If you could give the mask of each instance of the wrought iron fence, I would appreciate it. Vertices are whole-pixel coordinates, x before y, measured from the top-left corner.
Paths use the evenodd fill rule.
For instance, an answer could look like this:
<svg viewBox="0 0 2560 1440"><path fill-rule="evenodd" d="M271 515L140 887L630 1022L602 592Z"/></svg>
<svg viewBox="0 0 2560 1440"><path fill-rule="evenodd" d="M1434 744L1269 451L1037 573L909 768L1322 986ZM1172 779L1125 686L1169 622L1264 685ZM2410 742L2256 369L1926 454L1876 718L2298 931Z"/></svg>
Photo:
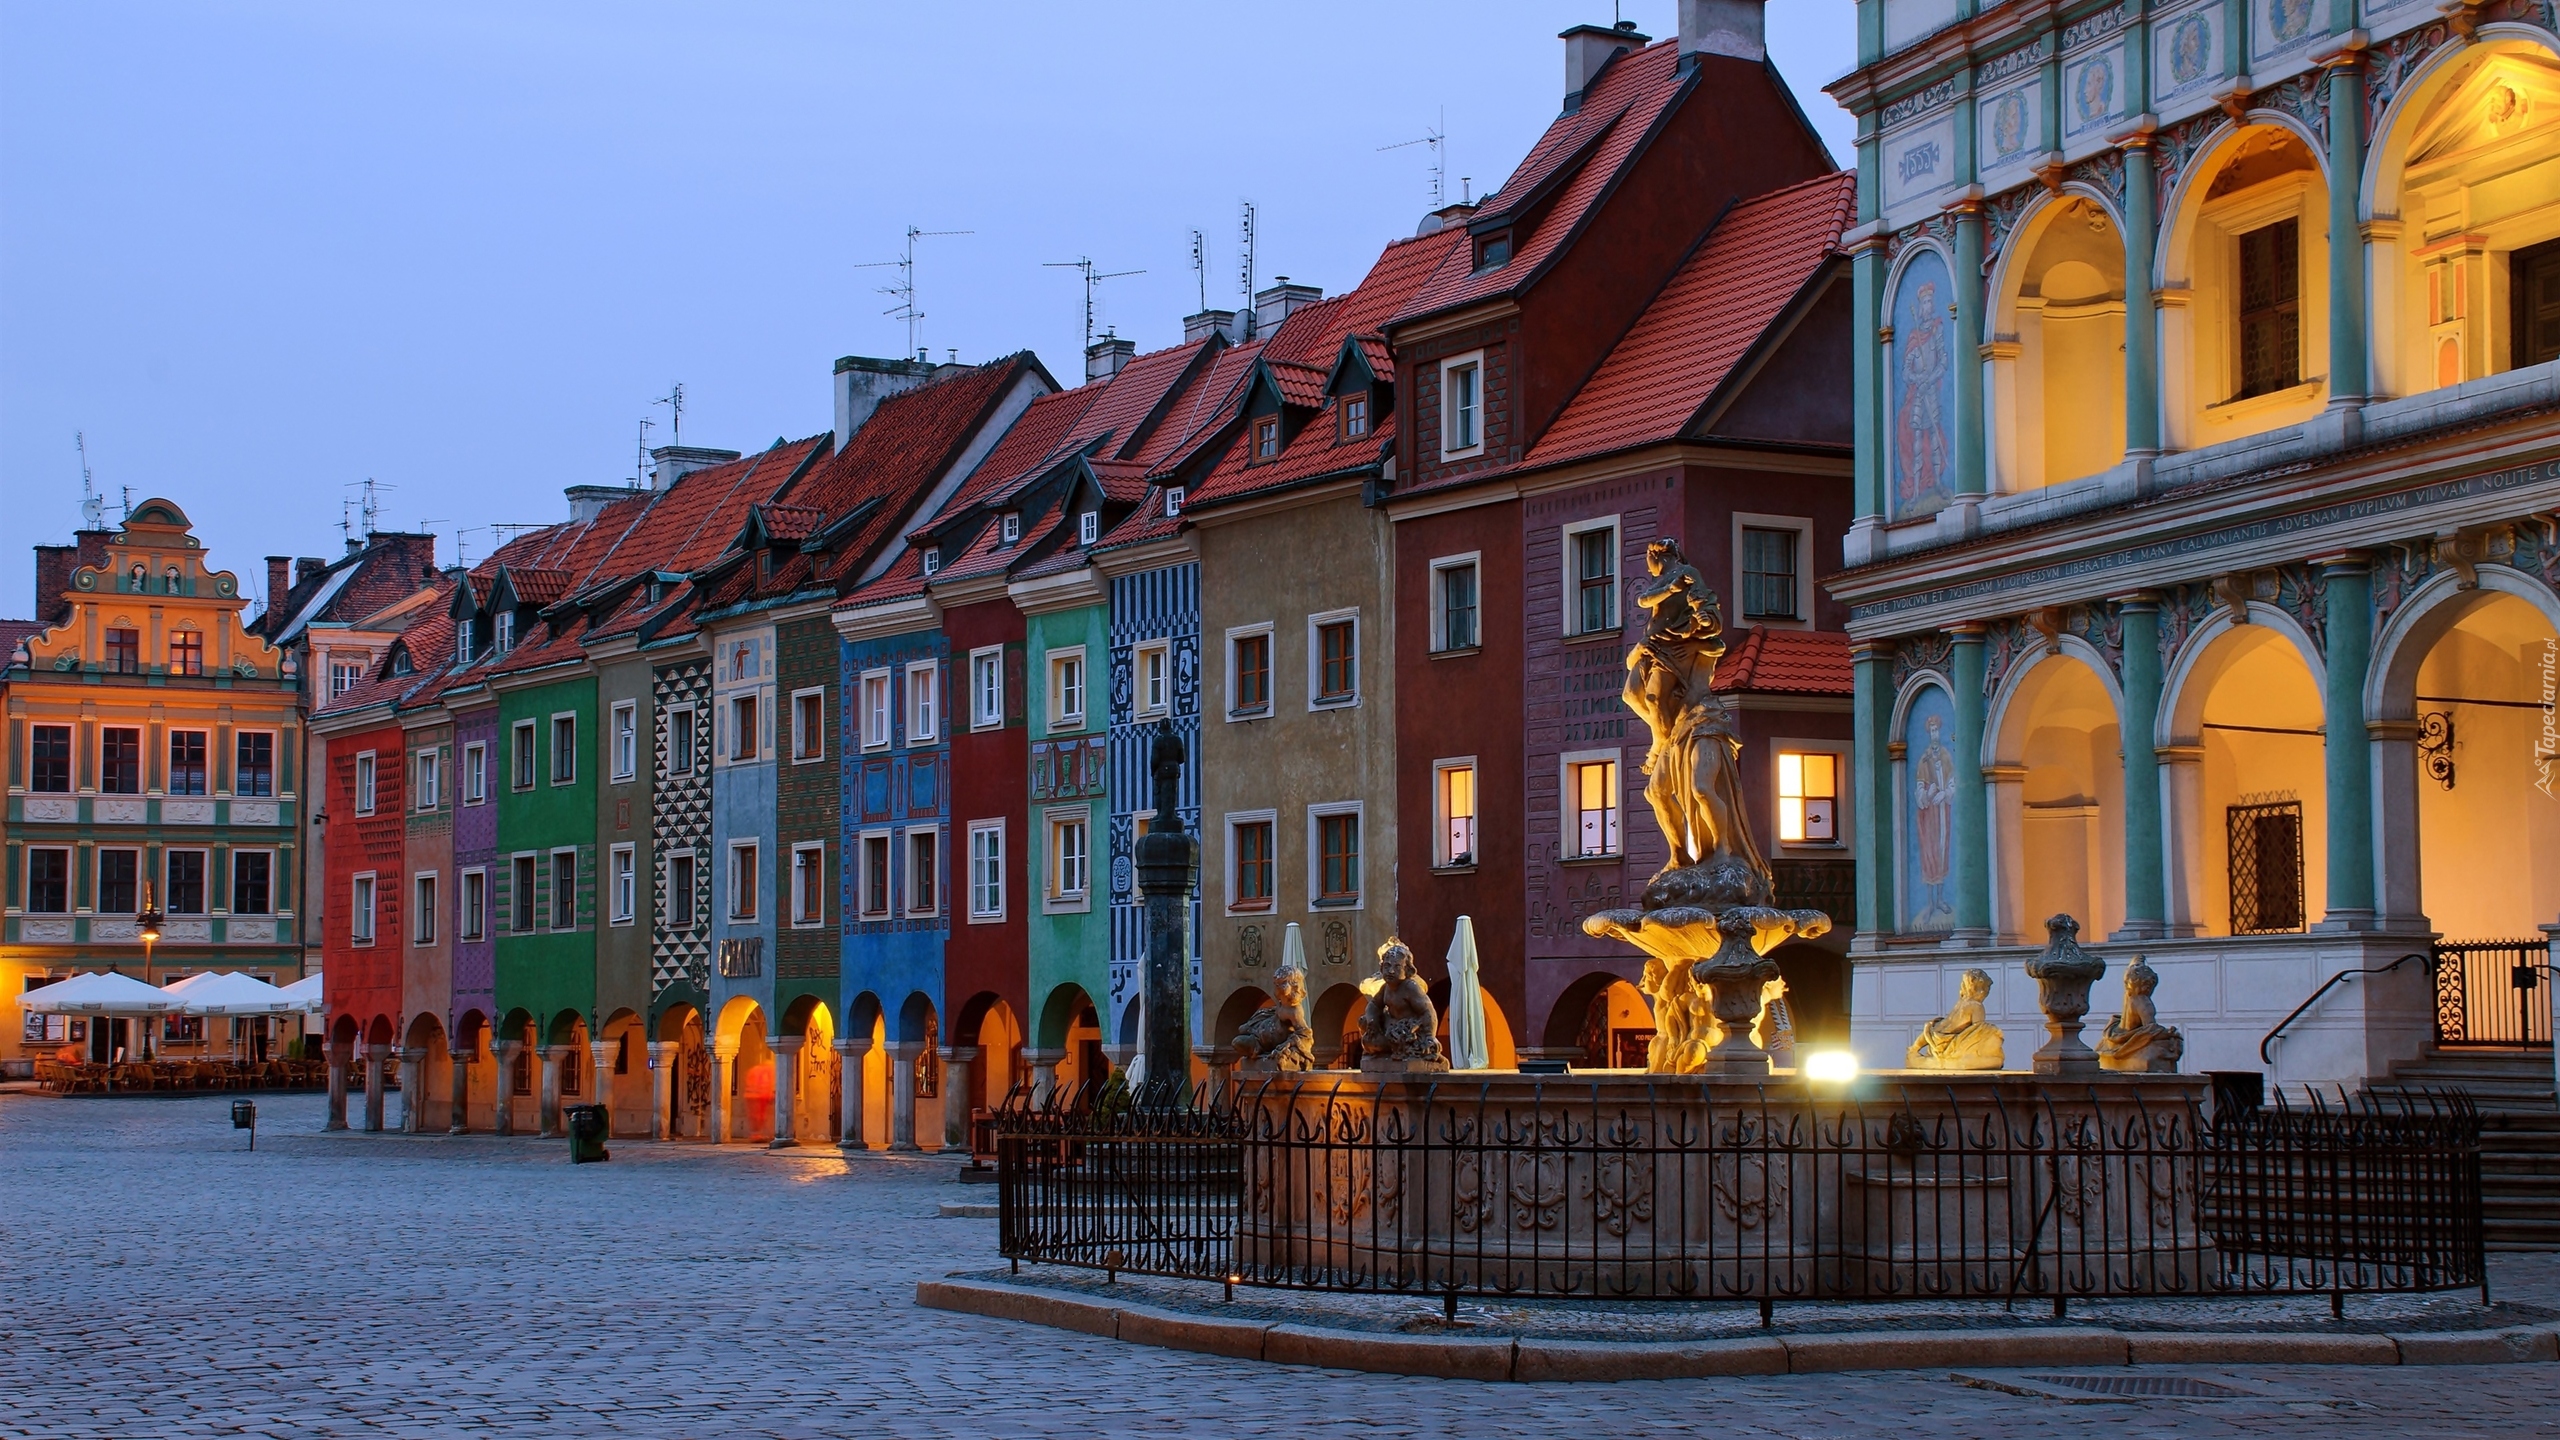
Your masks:
<svg viewBox="0 0 2560 1440"><path fill-rule="evenodd" d="M2551 979L2549 942L2538 939L2444 942L2432 946L2436 1038L2439 1045L2546 1046L2553 1044L2551 1003L2541 990Z"/></svg>
<svg viewBox="0 0 2560 1440"><path fill-rule="evenodd" d="M1001 1248L1009 1260L1287 1288L1422 1296L1761 1302L1888 1300L2050 1301L2058 1315L2072 1298L2357 1294L2483 1287L2479 1120L2459 1094L2311 1102L2210 1119L2184 1097L2161 1106L2094 1089L2036 1088L2022 1104L1976 1087L1862 1102L1822 1098L1793 1086L1708 1088L1636 1076L1525 1085L1446 1081L1390 1088L1317 1078L1147 1109L1116 1091L1043 1108L1012 1102L998 1118Z"/></svg>

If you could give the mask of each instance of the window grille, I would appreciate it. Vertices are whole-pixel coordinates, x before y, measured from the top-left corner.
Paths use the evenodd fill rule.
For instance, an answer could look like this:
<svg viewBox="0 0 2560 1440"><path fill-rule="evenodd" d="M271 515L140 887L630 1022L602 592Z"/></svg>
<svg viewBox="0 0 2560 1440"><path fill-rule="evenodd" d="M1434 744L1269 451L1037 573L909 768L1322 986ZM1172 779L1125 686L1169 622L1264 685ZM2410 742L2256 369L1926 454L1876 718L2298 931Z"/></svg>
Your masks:
<svg viewBox="0 0 2560 1440"><path fill-rule="evenodd" d="M2270 800L2234 805L2227 808L2231 923L2233 934L2272 933L2303 930L2305 920L2302 808L2297 800Z"/></svg>

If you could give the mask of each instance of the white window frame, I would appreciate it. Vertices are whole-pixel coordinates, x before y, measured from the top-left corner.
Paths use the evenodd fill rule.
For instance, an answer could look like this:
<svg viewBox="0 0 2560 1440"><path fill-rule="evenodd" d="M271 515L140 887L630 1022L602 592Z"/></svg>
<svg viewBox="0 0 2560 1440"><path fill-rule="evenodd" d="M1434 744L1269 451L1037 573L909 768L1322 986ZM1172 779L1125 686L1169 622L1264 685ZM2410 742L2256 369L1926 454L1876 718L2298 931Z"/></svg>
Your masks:
<svg viewBox="0 0 2560 1440"><path fill-rule="evenodd" d="M457 941L463 943L480 943L488 937L488 881L486 867L471 867L460 872L457 896Z"/></svg>
<svg viewBox="0 0 2560 1440"><path fill-rule="evenodd" d="M637 895L636 843L627 842L611 845L608 850L609 925L628 926L636 922Z"/></svg>
<svg viewBox="0 0 2560 1440"><path fill-rule="evenodd" d="M370 948L375 945L377 932L378 878L375 871L363 871L350 876L350 946Z"/></svg>
<svg viewBox="0 0 2560 1440"><path fill-rule="evenodd" d="M1774 629L1810 630L1814 628L1813 522L1805 517L1736 512L1732 520L1731 548L1732 564L1730 614L1734 623L1759 625ZM1796 535L1796 619L1767 619L1744 615L1745 584L1745 530L1793 531Z"/></svg>
<svg viewBox="0 0 2560 1440"><path fill-rule="evenodd" d="M1283 871L1277 856L1277 809L1265 809L1229 812L1223 817L1225 848L1222 881L1224 888L1222 908L1227 915L1271 915L1280 909L1279 879ZM1247 904L1240 893L1240 874L1241 850L1236 838L1239 831L1253 825L1269 825L1272 838L1272 877L1271 894L1266 900Z"/></svg>
<svg viewBox="0 0 2560 1440"><path fill-rule="evenodd" d="M1227 720L1231 723L1267 718L1275 714L1277 707L1276 682L1278 670L1274 622L1265 621L1228 628L1224 638L1226 682L1223 695ZM1266 641L1266 693L1262 705L1249 710L1238 709L1236 701L1239 672L1236 662L1237 641L1258 636Z"/></svg>
<svg viewBox="0 0 2560 1440"><path fill-rule="evenodd" d="M613 780L627 781L635 778L637 754L636 701L625 700L614 703L610 712L613 755L611 771Z"/></svg>
<svg viewBox="0 0 2560 1440"><path fill-rule="evenodd" d="M896 913L895 866L896 842L892 831L884 827L874 827L858 832L856 854L848 861L854 872L853 914L865 922L885 921ZM876 878L882 906L875 910L869 903ZM888 873L875 875L874 860L876 842L879 865L887 868Z"/></svg>
<svg viewBox="0 0 2560 1440"><path fill-rule="evenodd" d="M162 849L159 899L163 910L172 916L198 916L212 914L216 908L216 879L210 849L202 846L169 846ZM204 893L200 909L179 911L175 904L172 883L172 863L177 856L192 854L199 858Z"/></svg>
<svg viewBox="0 0 2560 1440"><path fill-rule="evenodd" d="M943 888L940 872L943 849L941 828L937 826L918 826L907 829L900 838L904 859L904 881L900 889L900 909L909 918L929 918L939 914ZM917 882L920 876L930 877L932 888L928 903L918 906ZM916 847L919 840L932 842L933 854L930 863L920 863Z"/></svg>
<svg viewBox="0 0 2560 1440"><path fill-rule="evenodd" d="M698 905L696 892L699 882L699 851L693 847L683 847L668 851L667 914L666 924L670 933L693 933L701 928L701 909ZM680 886L677 882L678 861L693 872ZM679 894L683 897L684 915L679 920L676 910L676 898Z"/></svg>
<svg viewBox="0 0 2560 1440"><path fill-rule="evenodd" d="M1623 633L1626 602L1625 541L1619 513L1567 523L1560 528L1559 562L1562 597L1560 620L1563 634L1570 639ZM1577 537L1603 529L1611 532L1611 613L1602 626L1580 629L1580 580L1577 563Z"/></svg>
<svg viewBox="0 0 2560 1440"><path fill-rule="evenodd" d="M538 726L532 718L525 718L512 723L510 727L511 750L510 755L510 789L517 792L528 791L536 787L541 767L537 750Z"/></svg>
<svg viewBox="0 0 2560 1440"><path fill-rule="evenodd" d="M692 774L697 768L695 750L699 736L700 714L697 706L689 703L670 707L665 712L667 720L667 769L669 774ZM679 747L677 740L680 718L684 732L684 743Z"/></svg>
<svg viewBox="0 0 2560 1440"><path fill-rule="evenodd" d="M73 852L72 847L55 845L33 845L26 848L27 859L22 874L21 902L27 915L69 915L78 913L76 877L72 874ZM62 856L63 874L63 907L59 910L37 910L32 905L32 858L39 853L52 853Z"/></svg>
<svg viewBox="0 0 2560 1440"><path fill-rule="evenodd" d="M795 929L820 929L826 924L826 872L823 841L795 843L792 848L790 926ZM814 913L808 902L813 898L808 892L810 873L804 866L804 857L815 856L814 873Z"/></svg>
<svg viewBox="0 0 2560 1440"><path fill-rule="evenodd" d="M732 841L728 844L728 897L727 916L731 923L753 923L758 919L761 898L759 841ZM748 903L744 909L739 908L742 894Z"/></svg>
<svg viewBox="0 0 2560 1440"><path fill-rule="evenodd" d="M1774 843L1788 853L1837 854L1850 850L1853 844L1852 776L1850 766L1852 742L1827 738L1780 737L1767 742L1769 794L1768 832ZM1834 839L1830 841L1786 841L1778 839L1780 800L1779 786L1780 756L1787 754L1829 754L1834 760Z"/></svg>
<svg viewBox="0 0 2560 1440"><path fill-rule="evenodd" d="M1078 805L1052 808L1044 811L1043 910L1048 913L1088 913L1091 905L1094 827L1091 807ZM1081 832L1075 879L1079 882L1073 889L1068 888L1064 847L1059 843L1064 832L1071 827Z"/></svg>
<svg viewBox="0 0 2560 1440"><path fill-rule="evenodd" d="M232 759L228 793L237 798L275 798L280 794L278 762L282 740L277 730L261 727L239 727L232 731L231 751ZM258 735L268 736L267 790L260 796L241 789L240 745L244 739Z"/></svg>
<svg viewBox="0 0 2560 1440"><path fill-rule="evenodd" d="M439 872L435 871L413 872L411 900L411 945L417 947L431 947L437 944L437 899L435 892L438 887Z"/></svg>
<svg viewBox="0 0 2560 1440"><path fill-rule="evenodd" d="M355 812L358 816L370 816L376 812L378 799L378 765L376 751L366 750L355 754L353 779Z"/></svg>
<svg viewBox="0 0 2560 1440"><path fill-rule="evenodd" d="M1363 693L1361 676L1365 637L1359 607L1351 607L1309 615L1306 624L1307 660L1307 708L1310 712L1355 708L1361 704ZM1322 698L1319 693L1322 673L1321 628L1348 621L1351 626L1351 691L1345 696Z"/></svg>
<svg viewBox="0 0 2560 1440"><path fill-rule="evenodd" d="M1186 486L1173 486L1166 488L1164 510L1166 519L1180 518L1186 499Z"/></svg>
<svg viewBox="0 0 2560 1440"><path fill-rule="evenodd" d="M1046 652L1049 728L1052 732L1081 730L1085 728L1089 706L1090 674L1085 647L1079 645Z"/></svg>
<svg viewBox="0 0 2560 1440"><path fill-rule="evenodd" d="M1002 819L971 821L968 825L967 877L968 921L973 924L1002 923L1006 918L1005 875L1005 823ZM992 841L991 855L994 871L992 888L993 908L981 905L984 887L979 874L982 838Z"/></svg>
<svg viewBox="0 0 2560 1440"><path fill-rule="evenodd" d="M575 711L552 712L550 718L550 786L557 789L577 784L579 739L577 733L577 716ZM564 774L561 739L564 720L567 726L566 766Z"/></svg>
<svg viewBox="0 0 2560 1440"><path fill-rule="evenodd" d="M1616 747L1602 747L1564 752L1558 756L1560 848L1564 862L1599 861L1622 861L1626 858L1627 772L1624 750ZM1613 810L1615 814L1616 848L1603 852L1584 852L1580 847L1579 814L1573 780L1576 766L1606 762L1616 766Z"/></svg>
<svg viewBox="0 0 2560 1440"><path fill-rule="evenodd" d="M1478 757L1471 755L1434 760L1432 767L1432 862L1435 869L1474 870L1480 862L1483 833L1483 795ZM1474 812L1471 817L1473 845L1462 860L1449 846L1451 818L1446 803L1445 775L1457 771L1468 772Z"/></svg>
<svg viewBox="0 0 2560 1440"><path fill-rule="evenodd" d="M1366 826L1364 802L1355 800L1312 804L1307 807L1305 824L1307 903L1310 909L1329 911L1360 911L1366 908L1365 870L1369 857L1369 834ZM1324 818L1352 815L1358 822L1360 857L1354 877L1358 887L1351 901L1328 900L1323 897L1321 824Z"/></svg>
<svg viewBox="0 0 2560 1440"><path fill-rule="evenodd" d="M1481 648L1484 631L1483 567L1480 551L1434 558L1429 564L1430 654L1472 654ZM1448 620L1443 573L1460 568L1473 569L1476 579L1475 634L1471 644L1454 648L1449 642Z"/></svg>
<svg viewBox="0 0 2560 1440"><path fill-rule="evenodd" d="M826 757L826 687L804 687L791 693L792 757L794 764L818 763ZM816 724L811 726L803 724L803 702L815 699L817 709ZM863 739L864 748L872 748L874 743L868 732L868 715L866 710L864 721L866 727Z"/></svg>
<svg viewBox="0 0 2560 1440"><path fill-rule="evenodd" d="M1170 714L1172 664L1170 643L1167 639L1140 643L1134 648L1132 669L1134 713L1140 719L1159 718ZM1155 665L1154 675L1150 676L1149 664Z"/></svg>
<svg viewBox="0 0 2560 1440"><path fill-rule="evenodd" d="M728 695L729 742L727 759L730 764L758 763L763 757L761 738L762 722L761 691L753 688Z"/></svg>
<svg viewBox="0 0 2560 1440"><path fill-rule="evenodd" d="M215 781L218 775L218 765L214 745L214 731L203 726L177 725L169 728L164 740L166 760L162 790L165 795L180 795L174 787L176 766L176 740L182 735L193 735L202 739L204 750L204 789L200 792L184 792L209 796L216 794Z"/></svg>
<svg viewBox="0 0 2560 1440"><path fill-rule="evenodd" d="M496 654L503 656L512 650L514 641L515 616L512 610L501 610L493 617L493 648Z"/></svg>
<svg viewBox="0 0 2560 1440"><path fill-rule="evenodd" d="M1004 722L1005 703L1004 686L1004 646L974 648L969 654L970 696L970 728L974 731L1001 728Z"/></svg>
<svg viewBox="0 0 2560 1440"><path fill-rule="evenodd" d="M474 741L463 745L462 804L469 807L485 804L487 799L486 768L487 743Z"/></svg>
<svg viewBox="0 0 2560 1440"><path fill-rule="evenodd" d="M428 745L412 753L412 806L417 813L428 813L440 809L442 802L441 769L441 748L434 745Z"/></svg>
<svg viewBox="0 0 2560 1440"><path fill-rule="evenodd" d="M1080 513L1078 519L1079 545L1089 547L1097 543L1100 537L1099 512L1088 510Z"/></svg>
<svg viewBox="0 0 2560 1440"><path fill-rule="evenodd" d="M905 668L907 730L906 741L909 745L930 744L939 738L939 664L933 661L910 662Z"/></svg>
<svg viewBox="0 0 2560 1440"><path fill-rule="evenodd" d="M1477 350L1444 358L1439 362L1440 458L1448 461L1483 455L1486 441L1484 367L1484 351ZM1473 434L1470 442L1462 444L1459 426L1461 409L1451 403L1453 377L1460 371L1472 371L1474 376L1472 407Z"/></svg>
<svg viewBox="0 0 2560 1440"><path fill-rule="evenodd" d="M1016 511L1006 511L1001 514L999 523L1000 543L1004 545L1011 545L1021 540L1021 514Z"/></svg>
<svg viewBox="0 0 2560 1440"><path fill-rule="evenodd" d="M225 892L230 902L229 913L233 915L276 915L277 853L273 848L258 846L234 847L229 850L231 873L227 876ZM240 862L246 857L266 856L268 869L266 909L258 911L246 911L237 907Z"/></svg>

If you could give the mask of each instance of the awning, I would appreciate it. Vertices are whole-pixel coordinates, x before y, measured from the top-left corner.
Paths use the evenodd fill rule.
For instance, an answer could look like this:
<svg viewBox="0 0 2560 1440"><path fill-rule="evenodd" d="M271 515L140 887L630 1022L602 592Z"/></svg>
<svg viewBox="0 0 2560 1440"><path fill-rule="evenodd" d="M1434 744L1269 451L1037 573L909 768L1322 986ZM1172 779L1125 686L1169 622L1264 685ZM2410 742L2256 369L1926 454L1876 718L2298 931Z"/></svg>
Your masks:
<svg viewBox="0 0 2560 1440"><path fill-rule="evenodd" d="M184 997L112 970L78 975L25 992L21 1000L22 1009L37 1013L91 1015L146 1015L182 1012Z"/></svg>

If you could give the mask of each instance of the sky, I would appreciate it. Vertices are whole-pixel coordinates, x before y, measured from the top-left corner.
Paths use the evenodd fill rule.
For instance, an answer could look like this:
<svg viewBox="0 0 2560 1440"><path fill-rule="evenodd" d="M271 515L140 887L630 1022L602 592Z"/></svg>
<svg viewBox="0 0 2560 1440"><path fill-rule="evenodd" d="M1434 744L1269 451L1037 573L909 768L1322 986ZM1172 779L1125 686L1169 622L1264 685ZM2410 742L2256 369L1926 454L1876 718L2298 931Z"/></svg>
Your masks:
<svg viewBox="0 0 2560 1440"><path fill-rule="evenodd" d="M1123 274L1094 285L1095 324L1152 349L1179 340L1183 314L1241 303L1241 207L1254 205L1256 283L1282 276L1338 293L1433 206L1433 146L1393 145L1441 132L1450 199L1495 187L1553 118L1562 94L1562 28L1616 17L1593 0L1295 0L1289 5L1178 4L144 3L0 1L0 617L29 613L33 544L65 541L80 522L81 435L112 524L126 495L175 499L222 568L263 599L265 554L337 556L360 485L376 481L377 528L436 531L440 560L485 558L501 526L565 518L564 486L630 482L639 444L674 440L671 388L682 383L684 442L746 450L828 429L834 358L909 353L895 285L913 226L916 346L974 363L1029 347L1064 384L1081 380L1085 286L1072 261ZM1851 156L1851 121L1819 89L1854 62L1851 0L1777 0L1769 17L1771 54L1839 161ZM1630 0L1615 11L1659 39L1676 28L1675 0Z"/></svg>

